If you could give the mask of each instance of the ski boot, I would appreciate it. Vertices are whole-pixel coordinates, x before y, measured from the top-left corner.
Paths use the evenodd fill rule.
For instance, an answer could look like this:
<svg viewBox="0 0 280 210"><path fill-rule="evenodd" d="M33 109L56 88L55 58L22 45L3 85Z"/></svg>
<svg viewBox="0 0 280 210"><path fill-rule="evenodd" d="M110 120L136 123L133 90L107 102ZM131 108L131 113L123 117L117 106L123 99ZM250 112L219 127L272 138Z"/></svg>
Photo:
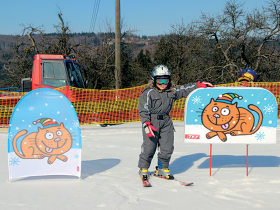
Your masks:
<svg viewBox="0 0 280 210"><path fill-rule="evenodd" d="M144 168L143 168L139 170L139 174L142 179L144 180L148 180L149 174L148 173L148 169Z"/></svg>
<svg viewBox="0 0 280 210"><path fill-rule="evenodd" d="M174 176L173 176L168 168L164 168L160 169L157 165L156 168L155 174L156 176L160 176L170 180L173 180L174 178Z"/></svg>

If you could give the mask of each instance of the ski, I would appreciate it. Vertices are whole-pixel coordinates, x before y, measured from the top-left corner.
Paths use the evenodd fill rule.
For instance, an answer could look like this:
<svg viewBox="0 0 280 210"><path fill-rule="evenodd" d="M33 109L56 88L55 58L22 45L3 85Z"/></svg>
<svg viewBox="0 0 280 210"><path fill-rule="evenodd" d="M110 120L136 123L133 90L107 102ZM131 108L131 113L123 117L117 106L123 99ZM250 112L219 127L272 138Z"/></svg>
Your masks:
<svg viewBox="0 0 280 210"><path fill-rule="evenodd" d="M149 181L148 176L149 178L148 174L148 170L147 169L140 169L139 172L140 177L142 181L143 187L152 187L152 186ZM142 175L143 170L144 172ZM142 170L142 172L140 171Z"/></svg>
<svg viewBox="0 0 280 210"><path fill-rule="evenodd" d="M185 182L175 179L171 180L171 179L164 178L166 177L159 176L155 174L153 174L153 176L163 179L168 180L175 181L179 183L184 186L189 186L195 184L192 182Z"/></svg>
<svg viewBox="0 0 280 210"><path fill-rule="evenodd" d="M142 179L143 187L152 187L152 186L149 181L148 179Z"/></svg>

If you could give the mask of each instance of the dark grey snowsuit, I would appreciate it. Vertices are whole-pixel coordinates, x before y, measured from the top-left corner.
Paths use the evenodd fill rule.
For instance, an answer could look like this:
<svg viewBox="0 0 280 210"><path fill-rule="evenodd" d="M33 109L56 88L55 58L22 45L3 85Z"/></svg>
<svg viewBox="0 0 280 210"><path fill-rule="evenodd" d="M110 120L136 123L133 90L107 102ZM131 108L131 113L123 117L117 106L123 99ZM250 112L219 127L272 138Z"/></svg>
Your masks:
<svg viewBox="0 0 280 210"><path fill-rule="evenodd" d="M149 138L142 127L143 139L143 143L141 149L141 153L139 156L138 168L149 168L151 162L156 150L158 144L159 148L158 158L162 165L162 168L168 168L171 156L173 152L174 148L174 130L173 123L170 117L169 118L169 113L175 100L181 99L181 98L186 96L192 91L196 89L197 87L196 83L189 83L189 84L181 86L172 87L175 93L172 92L171 89L164 90L161 92L157 91L155 88L151 88L151 84L145 88L139 98L139 102L138 107L142 123L150 121L153 126L158 130L154 132L156 138Z"/></svg>

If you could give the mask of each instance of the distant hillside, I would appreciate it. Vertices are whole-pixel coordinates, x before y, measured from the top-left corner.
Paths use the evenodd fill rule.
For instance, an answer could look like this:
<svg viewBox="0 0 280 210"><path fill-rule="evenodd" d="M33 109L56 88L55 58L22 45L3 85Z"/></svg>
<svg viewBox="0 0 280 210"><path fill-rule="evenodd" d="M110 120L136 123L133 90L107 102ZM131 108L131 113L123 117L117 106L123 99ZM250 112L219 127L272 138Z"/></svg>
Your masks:
<svg viewBox="0 0 280 210"><path fill-rule="evenodd" d="M17 36L9 35L0 35L0 50L6 50L12 48L14 45L15 47Z"/></svg>
<svg viewBox="0 0 280 210"><path fill-rule="evenodd" d="M146 49L150 51L151 52L154 50L155 44L159 41L162 36L163 35L155 36L141 36L143 37L131 35L130 36L126 36L122 38L122 42L133 45L133 55L135 58L142 48L145 52ZM71 33L70 36L70 40L72 44L82 44L94 46L98 46L102 43L103 35L102 33L97 34L81 33ZM0 61L4 62L3 55L6 53L10 53L12 48L16 46L19 36L15 35L0 35ZM32 37L36 40L34 41L38 41L41 39L42 35L37 34L39 35L35 35ZM53 36L54 38L59 35L55 33L51 33L53 34L46 34L46 36ZM113 44L114 43L114 39L112 39L111 43Z"/></svg>

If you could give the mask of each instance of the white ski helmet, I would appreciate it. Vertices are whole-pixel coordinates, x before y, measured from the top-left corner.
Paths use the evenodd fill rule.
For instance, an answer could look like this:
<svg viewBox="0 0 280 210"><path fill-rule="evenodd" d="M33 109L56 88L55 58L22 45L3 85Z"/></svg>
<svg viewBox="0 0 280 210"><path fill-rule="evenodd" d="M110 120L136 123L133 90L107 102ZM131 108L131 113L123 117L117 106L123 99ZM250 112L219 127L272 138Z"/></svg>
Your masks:
<svg viewBox="0 0 280 210"><path fill-rule="evenodd" d="M157 66L153 68L152 73L152 78L160 76L167 76L171 78L171 72L169 68L167 66L163 65L157 65Z"/></svg>

